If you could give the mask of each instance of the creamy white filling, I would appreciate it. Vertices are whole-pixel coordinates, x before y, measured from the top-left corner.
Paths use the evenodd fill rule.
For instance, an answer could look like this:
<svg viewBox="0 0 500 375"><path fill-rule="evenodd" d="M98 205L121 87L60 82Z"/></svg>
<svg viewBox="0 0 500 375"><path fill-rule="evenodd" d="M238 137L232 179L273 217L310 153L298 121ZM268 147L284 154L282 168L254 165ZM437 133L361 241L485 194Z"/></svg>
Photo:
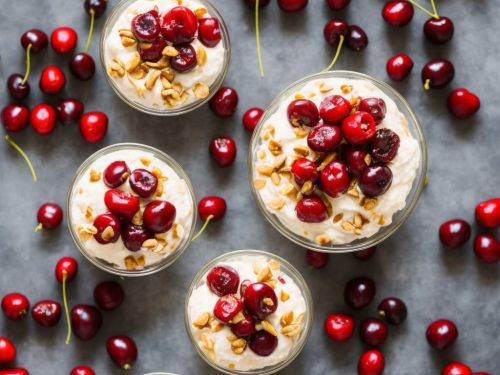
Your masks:
<svg viewBox="0 0 500 375"><path fill-rule="evenodd" d="M284 154L291 156L295 154L294 150L295 146L307 146L307 137L299 138L294 134L294 129L290 124L287 117L287 108L290 102L294 100L297 93L313 101L318 107L322 100L327 96L335 94L349 98L353 96L362 98L375 97L381 98L386 102L387 110L385 119L376 128L387 128L393 130L400 138L400 148L393 162L387 163L393 174L392 184L388 191L377 199L378 203L373 210L365 210L359 203L359 199L346 194L340 196L336 198L327 197L333 209L333 216L320 223L304 223L298 219L295 212L296 200L289 196L284 196L279 193L280 188L289 181L283 177L278 185L273 184L267 177L265 187L257 190L261 197L267 210L276 215L284 226L295 233L311 240L315 240L319 235L326 235L334 244L342 244L349 243L357 239L370 237L379 231L381 227L390 225L394 214L405 207L407 197L412 187L421 159L421 151L417 141L410 132L407 120L397 107L394 101L387 96L384 92L368 81L335 78L313 80L295 93L284 99L275 113L266 121L266 125L272 125L276 131L273 138L282 143ZM256 166L263 164L273 166L277 157L269 152L267 142L261 142L254 152L254 177L259 178L265 178L255 171ZM371 221L363 225L360 234L344 230L341 224L347 220L352 222L354 215L359 213ZM279 210L270 208L269 203L279 197L285 200L285 205ZM348 94L342 94L341 85L352 85L352 91ZM321 84L334 88L328 92L322 92L320 88ZM335 223L331 218L342 213L344 218ZM259 158L259 153L265 153L265 158ZM286 162L291 166L291 158Z"/></svg>
<svg viewBox="0 0 500 375"><path fill-rule="evenodd" d="M189 233L192 224L193 208L193 203L188 186L184 180L180 178L174 170L164 162L155 157L152 153L133 149L124 149L101 156L90 165L75 183L72 193L72 204L69 209L74 229L78 236L78 227L92 225L94 220L98 215L109 212L104 201L104 195L110 188L105 185L102 179L103 172L109 164L118 160L125 161L131 171L140 168L151 171L157 167L167 179L163 181L163 191L161 195L140 199L141 213L147 204L154 200L165 200L173 204L176 209L176 216L173 228L166 232L166 245L163 251L156 253L143 247L138 252L132 252L125 247L120 237L115 243L101 244L96 241L93 236L83 241L83 245L90 255L112 264L119 269L127 269L125 259L130 256L136 259L143 257L145 266L149 266L159 262L174 253L178 246ZM116 189L135 194L127 181ZM91 170L102 174L99 181L91 182L90 177ZM92 211L92 218L86 217L89 206ZM141 160L150 160L150 164L146 166Z"/></svg>
<svg viewBox="0 0 500 375"><path fill-rule="evenodd" d="M208 328L200 329L193 326L192 322L202 314L208 312L212 313L215 305L219 297L210 291L206 283L206 274L203 278L201 285L194 289L188 303L188 315L192 334L197 344L204 350L200 337L205 334L214 341L214 351L213 362L222 367L245 371L259 369L278 364L287 359L297 340L286 336L281 333L280 319L284 313L292 310L295 317L306 312L306 302L301 290L291 277L281 270L273 270L273 278L282 278L284 283L278 281L275 290L278 300L278 306L276 312L266 318L278 332L278 346L272 354L265 357L255 354L248 346L242 354L235 354L232 350L227 337L234 336L227 324L219 332L211 332ZM256 275L254 271L254 264L257 264L259 268L263 268L270 259L263 256L250 256L246 255L236 257L227 261L221 262L221 265L227 265L235 269L239 274L240 282L246 279L256 283ZM289 294L290 298L284 302L279 299L282 290ZM302 323L306 321L308 317L303 317Z"/></svg>
<svg viewBox="0 0 500 375"><path fill-rule="evenodd" d="M137 0L124 10L113 26L105 41L104 54L104 60L107 68L114 58L118 58L126 64L137 50L136 45L127 47L123 46L119 33L120 29L131 29L131 21L137 15L152 10L157 5L161 16L178 5L178 0ZM183 106L198 100L191 89L198 83L203 83L210 87L216 80L223 70L225 55L225 49L222 41L212 48L203 46L196 37L191 44L196 51L201 45L206 53L206 61L202 66L198 65L191 71L184 73L175 73L174 83L180 83L189 95ZM152 90L146 90L144 85L148 76L142 79L129 81L126 74L120 78L111 77L115 82L120 92L131 101L156 109L167 109L161 95L162 87L160 80L156 82ZM191 0L184 0L181 5L189 8L193 11L200 8L205 8L201 3ZM142 95L138 94L137 87L141 88ZM212 17L208 12L202 17Z"/></svg>

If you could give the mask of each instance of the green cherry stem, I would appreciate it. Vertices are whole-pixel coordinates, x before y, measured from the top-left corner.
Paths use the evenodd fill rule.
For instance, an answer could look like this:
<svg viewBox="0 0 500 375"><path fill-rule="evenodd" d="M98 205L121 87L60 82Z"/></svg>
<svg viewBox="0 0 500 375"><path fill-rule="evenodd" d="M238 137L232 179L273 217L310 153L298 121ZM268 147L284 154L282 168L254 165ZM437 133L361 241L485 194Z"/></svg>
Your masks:
<svg viewBox="0 0 500 375"><path fill-rule="evenodd" d="M90 25L89 33L85 49L84 50L85 53L87 53L89 49L91 42L92 37L94 28L95 12L93 8L90 9L90 14L91 18Z"/></svg>
<svg viewBox="0 0 500 375"><path fill-rule="evenodd" d="M438 19L439 17L436 11L433 12L435 13L432 13L417 2L414 0L408 0L409 2L428 15L433 18ZM432 2L433 9L435 9L435 5L433 1Z"/></svg>
<svg viewBox="0 0 500 375"><path fill-rule="evenodd" d="M208 225L209 223L214 217L213 215L209 215L205 221L204 225L202 227L198 232L192 239L191 242L194 242L204 231Z"/></svg>
<svg viewBox="0 0 500 375"><path fill-rule="evenodd" d="M323 70L323 73L332 69L336 63L340 54L341 49L345 38L343 35L340 35L340 38L338 46L336 52L332 61L328 67Z"/></svg>
<svg viewBox="0 0 500 375"><path fill-rule="evenodd" d="M66 287L67 275L67 271L62 271L62 285L63 301L67 323L67 336L65 342L67 346L70 342L72 332L70 319L68 305L67 300Z"/></svg>
<svg viewBox="0 0 500 375"><path fill-rule="evenodd" d="M19 145L11 139L9 135L6 135L5 138L18 153L22 156L29 168L33 178L33 181L36 182L37 180L37 176L34 168L28 156L27 155Z"/></svg>
<svg viewBox="0 0 500 375"><path fill-rule="evenodd" d="M430 88L430 79L427 79L424 84L424 88L425 90L429 90Z"/></svg>
<svg viewBox="0 0 500 375"><path fill-rule="evenodd" d="M435 18L439 18L438 11L437 13L437 8L435 4L435 0L430 0L433 11L433 14L437 17Z"/></svg>
<svg viewBox="0 0 500 375"><path fill-rule="evenodd" d="M262 59L260 43L259 19L259 0L255 0L255 24L256 44L257 54L259 66L260 74L263 79L264 77L264 69Z"/></svg>
<svg viewBox="0 0 500 375"><path fill-rule="evenodd" d="M27 47L26 52L26 71L22 81L22 84L25 84L28 79L30 72L30 53L32 46L31 42Z"/></svg>

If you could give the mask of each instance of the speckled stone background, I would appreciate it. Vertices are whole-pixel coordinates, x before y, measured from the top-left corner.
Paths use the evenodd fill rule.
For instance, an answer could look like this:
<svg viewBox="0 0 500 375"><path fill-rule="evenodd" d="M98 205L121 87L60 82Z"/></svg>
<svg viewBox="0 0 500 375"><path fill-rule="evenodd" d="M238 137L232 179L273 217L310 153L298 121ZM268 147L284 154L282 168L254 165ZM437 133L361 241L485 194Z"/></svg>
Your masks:
<svg viewBox="0 0 500 375"><path fill-rule="evenodd" d="M127 300L119 310L104 314L104 326L92 341L64 344L66 328L63 320L55 329L41 329L29 318L18 324L0 317L0 334L13 340L19 349L16 365L27 367L33 374L66 374L77 364L91 365L98 374L119 374L105 354L105 341L109 335L127 333L136 340L140 353L132 375L163 370L185 375L216 373L197 356L184 330L184 295L196 271L210 259L229 250L247 248L266 249L285 257L300 270L314 292L315 324L307 346L293 364L282 374L353 374L363 347L357 336L341 346L330 341L321 330L324 317L331 312L350 312L343 302L343 286L354 276L370 276L377 282L377 298L367 309L354 313L358 320L375 314L377 301L396 294L407 302L410 314L405 324L390 330L390 339L381 347L386 357L386 375L438 374L444 363L461 359L475 369L500 374L500 321L500 265L479 264L472 251L472 241L454 252L441 248L437 238L437 227L445 220L459 216L472 222L476 202L500 194L500 139L498 94L500 45L495 31L500 14L500 2L492 0L437 0L441 14L453 18L457 33L450 44L436 48L424 40L421 28L427 16L418 11L409 27L397 29L385 25L380 15L383 0L353 0L347 11L334 13L320 0L312 0L305 10L296 14L283 14L274 2L262 12L262 42L266 79L259 79L253 34L253 12L244 7L241 0L215 0L230 29L233 53L226 84L235 87L241 95L237 114L227 121L215 117L207 107L178 118L155 118L133 111L112 93L100 68L92 81L81 83L70 77L64 95L82 98L88 110L105 110L111 120L107 138L99 145L87 145L79 136L77 126L58 127L53 135L41 138L30 129L13 137L29 152L40 177L34 184L24 163L5 141L0 141L1 180L0 259L0 295L15 291L26 293L32 303L45 298L60 299L60 289L52 273L60 256L73 255L81 262L78 277L69 287L70 303L93 303L92 290L99 281L112 278L86 262L72 242L65 224L54 232L34 233L36 210L41 203L52 200L64 206L67 188L76 169L83 160L102 146L130 140L158 147L176 158L187 170L200 197L213 193L226 197L229 207L225 221L215 224L170 268L149 278L122 280ZM261 216L251 196L247 179L246 156L249 137L239 121L246 107L267 105L278 92L297 79L325 68L333 54L322 38L322 27L333 16L364 27L371 42L362 54L344 50L336 68L364 72L387 81L384 64L391 55L401 52L410 54L416 63L411 77L394 87L405 95L422 122L429 146L429 184L412 216L393 237L380 246L373 260L362 263L349 254L330 257L329 265L323 270L312 270L305 264L304 251L281 237ZM78 49L83 49L89 20L79 0L21 0L1 3L0 82L5 82L9 74L24 71L24 55L18 41L23 30L36 27L49 32L57 26L70 25L80 33ZM426 60L436 57L448 57L455 63L456 77L449 88L425 93L420 82L420 69ZM446 94L454 87L466 87L480 95L483 108L472 120L458 121L449 116L445 107ZM458 342L443 354L432 351L424 340L426 325L441 316L455 320L461 333ZM237 161L231 168L220 169L208 158L207 145L211 137L224 134L232 135L239 145ZM34 57L29 106L43 100L56 103L59 98L43 97L37 88L40 71L45 65L56 64L67 70L67 57L57 56L49 49ZM90 53L98 60L98 38L105 19L99 19ZM10 101L4 89L0 93L1 106ZM117 1L109 0L108 14Z"/></svg>

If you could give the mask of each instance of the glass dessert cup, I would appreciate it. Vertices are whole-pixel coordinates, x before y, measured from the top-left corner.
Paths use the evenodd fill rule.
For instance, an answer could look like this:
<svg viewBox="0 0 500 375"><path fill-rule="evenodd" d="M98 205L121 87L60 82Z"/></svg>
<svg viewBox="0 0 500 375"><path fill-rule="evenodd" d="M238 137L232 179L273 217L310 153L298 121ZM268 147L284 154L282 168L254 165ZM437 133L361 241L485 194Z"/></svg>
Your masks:
<svg viewBox="0 0 500 375"><path fill-rule="evenodd" d="M313 300L309 289L305 281L299 272L289 263L280 257L268 252L259 250L237 250L220 255L204 265L194 278L187 293L185 303L185 324L187 332L193 346L204 361L212 367L219 371L227 374L244 375L267 375L274 374L288 366L300 353L305 346L312 329L313 311ZM303 327L297 337L294 337L292 345L286 357L277 363L256 369L243 369L231 368L215 362L197 340L193 332L193 321L197 319L190 317L190 300L197 288L202 287L206 284L206 274L215 266L243 258L252 256L252 258L263 257L267 261L277 261L280 265L280 271L287 276L293 281L300 292L304 302L304 316L302 320ZM262 357L252 354L258 360L261 358L268 358L273 356L274 352L267 357ZM231 350L231 344L228 342L227 350ZM276 329L281 330L283 326L277 326ZM232 335L230 329L227 335ZM248 346L245 350L249 351Z"/></svg>
<svg viewBox="0 0 500 375"><path fill-rule="evenodd" d="M68 228L75 244L83 256L94 265L102 270L112 274L128 277L136 277L150 275L165 269L176 261L188 247L194 234L197 217L197 213L195 193L189 178L181 166L172 157L157 149L146 145L131 143L121 143L108 146L99 150L86 159L80 166L76 172L69 187L66 206ZM180 239L176 247L166 256L159 261L134 270L122 269L117 267L112 263L98 257L89 251L77 232L75 219L73 218L72 209L77 191L77 185L88 171L91 165L100 158L119 151L142 151L152 155L154 158L170 167L175 174L185 183L187 193L191 202L190 217L188 220L190 226L189 230L185 230L184 237ZM126 252L133 254L130 250ZM118 241L122 241L119 237Z"/></svg>
<svg viewBox="0 0 500 375"><path fill-rule="evenodd" d="M275 98L263 114L252 136L248 159L249 178L252 192L259 208L266 219L284 236L300 246L322 252L335 253L352 252L362 250L376 245L388 238L404 223L414 209L424 187L427 170L427 146L421 125L407 102L400 94L387 84L364 74L348 71L328 71L308 76L290 85ZM262 177L256 170L256 164L259 159L257 153L263 143L262 134L271 117L277 112L283 102L291 97L305 86L313 81L331 78L360 81L372 85L394 102L398 109L405 118L408 126L408 131L418 144L418 152L420 159L410 190L406 197L405 207L393 213L391 223L380 227L377 232L367 237L354 239L350 242L321 244L294 231L284 224L277 215L268 209L260 193L254 185L254 181Z"/></svg>
<svg viewBox="0 0 500 375"><path fill-rule="evenodd" d="M195 0L207 9L209 15L217 19L219 23L222 36L222 40L220 42L223 46L223 62L214 81L209 86L209 95L201 99L197 99L184 105L182 104L173 108L149 106L137 100L137 97L131 97L126 95L120 88L116 80L107 73L106 58L107 53L106 48L106 40L111 33L115 24L126 9L138 0L121 0L114 8L112 12L106 21L101 34L99 51L100 55L101 66L108 82L115 94L131 107L137 110L151 115L162 116L178 116L190 112L207 103L222 85L228 71L231 54L231 47L228 29L221 15L215 7L208 0Z"/></svg>

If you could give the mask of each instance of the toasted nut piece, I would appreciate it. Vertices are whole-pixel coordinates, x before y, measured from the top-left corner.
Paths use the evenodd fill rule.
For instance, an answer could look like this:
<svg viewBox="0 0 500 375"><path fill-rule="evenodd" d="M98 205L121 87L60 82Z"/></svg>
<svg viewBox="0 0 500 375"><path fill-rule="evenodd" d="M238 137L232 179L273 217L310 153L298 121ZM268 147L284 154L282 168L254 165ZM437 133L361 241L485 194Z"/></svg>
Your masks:
<svg viewBox="0 0 500 375"><path fill-rule="evenodd" d="M242 354L246 347L247 343L245 339L241 338L237 338L236 340L231 341L231 347L232 351L236 354Z"/></svg>
<svg viewBox="0 0 500 375"><path fill-rule="evenodd" d="M272 287L273 289L276 288L277 284L277 280L275 279L271 279L265 282L265 283Z"/></svg>
<svg viewBox="0 0 500 375"><path fill-rule="evenodd" d="M363 225L363 221L361 215L357 214L355 214L353 222L354 226L358 228L362 226Z"/></svg>
<svg viewBox="0 0 500 375"><path fill-rule="evenodd" d="M259 174L270 177L271 175L274 171L274 167L267 165L258 165L256 169Z"/></svg>
<svg viewBox="0 0 500 375"><path fill-rule="evenodd" d="M158 244L158 241L155 239L147 239L142 243L142 247L144 247L151 250L156 248Z"/></svg>
<svg viewBox="0 0 500 375"><path fill-rule="evenodd" d="M128 257L124 258L124 263L126 267L127 270L131 271L136 269L138 265L134 257L132 256L126 256Z"/></svg>
<svg viewBox="0 0 500 375"><path fill-rule="evenodd" d="M121 36L121 42L124 47L128 47L133 46L136 44L136 40L135 39L123 36L122 38Z"/></svg>
<svg viewBox="0 0 500 375"><path fill-rule="evenodd" d="M203 46L199 46L196 52L196 57L198 65L202 66L205 64L207 60L207 56L206 51Z"/></svg>
<svg viewBox="0 0 500 375"><path fill-rule="evenodd" d="M193 90L194 93L197 99L202 99L206 98L209 94L209 88L206 84L202 82L199 82L194 85Z"/></svg>
<svg viewBox="0 0 500 375"><path fill-rule="evenodd" d="M236 365L235 364L231 362L231 363L228 364L228 368L233 369L235 369Z"/></svg>
<svg viewBox="0 0 500 375"><path fill-rule="evenodd" d="M326 245L331 243L332 242L329 236L328 236L324 234L319 234L321 235L316 236L315 241L317 244L322 245Z"/></svg>
<svg viewBox="0 0 500 375"><path fill-rule="evenodd" d="M271 270L270 267L266 265L265 267L258 271L257 280L257 282L263 282L267 281L271 279L273 275ZM254 267L254 273L256 269Z"/></svg>
<svg viewBox="0 0 500 375"><path fill-rule="evenodd" d="M135 37L131 29L120 29L118 30L120 37L126 37L134 39Z"/></svg>
<svg viewBox="0 0 500 375"><path fill-rule="evenodd" d="M161 72L157 70L154 70L149 76L146 81L145 84L146 89L148 90L152 90L156 82L160 76L161 74Z"/></svg>
<svg viewBox="0 0 500 375"><path fill-rule="evenodd" d="M349 94L352 90L352 86L347 84L344 84L343 86L342 84L340 88L341 90L344 95Z"/></svg>
<svg viewBox="0 0 500 375"><path fill-rule="evenodd" d="M223 324L218 321L214 320L209 323L211 333L212 332L217 332L221 330L224 326Z"/></svg>
<svg viewBox="0 0 500 375"><path fill-rule="evenodd" d="M138 266L140 267L144 267L145 265L145 257L141 255L142 256L139 256L136 260Z"/></svg>
<svg viewBox="0 0 500 375"><path fill-rule="evenodd" d="M231 319L231 324L236 324L244 320L245 318L244 314L240 311Z"/></svg>
<svg viewBox="0 0 500 375"><path fill-rule="evenodd" d="M211 351L214 349L214 341L208 336L209 335L205 333L201 335L200 340L202 344L202 345L206 350Z"/></svg>
<svg viewBox="0 0 500 375"><path fill-rule="evenodd" d="M285 201L284 200L280 198L275 198L277 199L274 199L268 203L268 207L274 210L280 210L284 207L285 203Z"/></svg>
<svg viewBox="0 0 500 375"><path fill-rule="evenodd" d="M179 55L179 53L177 49L175 47L171 46L167 46L163 49L162 54L163 56L174 57Z"/></svg>
<svg viewBox="0 0 500 375"><path fill-rule="evenodd" d="M287 311L289 312L284 313L280 319L280 324L283 328L284 327L292 323L294 318L294 314L293 310Z"/></svg>
<svg viewBox="0 0 500 375"><path fill-rule="evenodd" d="M170 82L174 81L175 75L174 71L170 68L165 68L161 70L162 74L162 78L165 78Z"/></svg>
<svg viewBox="0 0 500 375"><path fill-rule="evenodd" d="M385 220L385 219L383 215L381 215L378 221L378 224L382 226L383 224L384 226Z"/></svg>
<svg viewBox="0 0 500 375"><path fill-rule="evenodd" d="M210 317L210 313L206 312L204 313L203 313L199 316L193 321L193 326L194 326L201 329L205 327L209 322Z"/></svg>
<svg viewBox="0 0 500 375"><path fill-rule="evenodd" d="M299 99L304 99L304 95L300 93L296 93L294 96L294 99L298 100Z"/></svg>
<svg viewBox="0 0 500 375"><path fill-rule="evenodd" d="M355 227L351 222L347 221L343 221L341 227L346 231L350 232L354 231Z"/></svg>
<svg viewBox="0 0 500 375"><path fill-rule="evenodd" d="M95 233L96 235L98 231L96 227L92 225L86 225L82 226L82 231L86 233L94 235Z"/></svg>
<svg viewBox="0 0 500 375"><path fill-rule="evenodd" d="M115 233L112 227L111 226L107 226L103 231L101 235L101 237L104 241L108 241L112 239L115 235Z"/></svg>
<svg viewBox="0 0 500 375"><path fill-rule="evenodd" d="M304 145L298 145L300 146L295 146L293 149L295 153L301 156L305 156L304 157L309 155L310 151L308 147Z"/></svg>
<svg viewBox="0 0 500 375"><path fill-rule="evenodd" d="M261 149L260 151L259 149L258 155L257 155L259 159L265 159L267 155L265 150Z"/></svg>
<svg viewBox="0 0 500 375"><path fill-rule="evenodd" d="M101 173L96 171L92 169L91 168L89 178L90 182L96 182L100 180L101 178Z"/></svg>
<svg viewBox="0 0 500 375"><path fill-rule="evenodd" d="M141 65L139 65L139 66L129 73L129 74L132 78L136 80L140 80L147 76L148 70L147 66Z"/></svg>
<svg viewBox="0 0 500 375"><path fill-rule="evenodd" d="M141 58L138 52L136 50L132 55L127 64L126 69L129 73L133 71L138 67L141 62Z"/></svg>
<svg viewBox="0 0 500 375"><path fill-rule="evenodd" d="M198 19L203 18L203 16L207 13L207 9L205 8L198 8L194 10L194 12L196 16Z"/></svg>
<svg viewBox="0 0 500 375"><path fill-rule="evenodd" d="M319 86L319 89L321 93L326 93L330 92L333 88L333 86L325 82L321 82Z"/></svg>
<svg viewBox="0 0 500 375"><path fill-rule="evenodd" d="M349 189L347 192L348 195L353 197L358 198L360 196L358 191L355 185L354 187L350 188Z"/></svg>
<svg viewBox="0 0 500 375"><path fill-rule="evenodd" d="M271 259L268 263L269 266L271 270L279 270L281 265L280 264L277 260L273 259Z"/></svg>
<svg viewBox="0 0 500 375"><path fill-rule="evenodd" d="M236 336L232 336L232 335L230 336L226 336L226 339L230 342L232 342L238 339L238 337Z"/></svg>
<svg viewBox="0 0 500 375"><path fill-rule="evenodd" d="M282 145L280 141L276 141L275 139L272 139L269 141L268 148L271 151L281 151L282 149Z"/></svg>
<svg viewBox="0 0 500 375"><path fill-rule="evenodd" d="M337 158L337 153L335 152L328 154L323 160L320 165L317 169L318 171L322 171L325 167Z"/></svg>
<svg viewBox="0 0 500 375"><path fill-rule="evenodd" d="M278 173L274 172L271 175L271 180L274 185L279 185L281 180L280 175L279 177Z"/></svg>
<svg viewBox="0 0 500 375"><path fill-rule="evenodd" d="M274 306L274 303L272 299L270 298L264 298L263 301L264 304L268 306Z"/></svg>
<svg viewBox="0 0 500 375"><path fill-rule="evenodd" d="M255 326L255 330L258 331L263 330L263 327L261 323L256 323Z"/></svg>
<svg viewBox="0 0 500 375"><path fill-rule="evenodd" d="M290 297L290 296L287 292L282 289L281 288L280 295L280 300L283 302L287 301Z"/></svg>
<svg viewBox="0 0 500 375"><path fill-rule="evenodd" d="M314 190L314 186L312 182L313 181L306 181L303 185L300 192L304 195L310 195L312 194Z"/></svg>
<svg viewBox="0 0 500 375"><path fill-rule="evenodd" d="M363 203L363 208L368 211L371 210L377 206L378 200L375 198L365 198L364 202Z"/></svg>
<svg viewBox="0 0 500 375"><path fill-rule="evenodd" d="M296 192L296 189L294 185L290 183L287 183L281 187L279 191L280 194L284 195L288 195L292 193Z"/></svg>
<svg viewBox="0 0 500 375"><path fill-rule="evenodd" d="M261 323L263 327L264 330L274 336L278 336L278 332L276 330L269 321L265 320L264 319Z"/></svg>
<svg viewBox="0 0 500 375"><path fill-rule="evenodd" d="M284 154L280 154L282 155L277 156L275 160L274 167L276 169L280 169L286 162L287 156Z"/></svg>
<svg viewBox="0 0 500 375"><path fill-rule="evenodd" d="M89 221L93 221L94 217L93 216L93 211L92 207L88 206L86 209L85 214L85 219Z"/></svg>
<svg viewBox="0 0 500 375"><path fill-rule="evenodd" d="M170 65L169 57L165 56L163 56L156 62L145 62L145 66L146 64L149 68L158 69L163 69L161 70L168 68Z"/></svg>
<svg viewBox="0 0 500 375"><path fill-rule="evenodd" d="M303 138L307 136L308 135L308 131L306 129L299 127L295 127L293 130L297 138Z"/></svg>
<svg viewBox="0 0 500 375"><path fill-rule="evenodd" d="M297 324L293 323L293 324L288 325L283 328L282 327L281 333L284 335L289 337L293 337L300 333L302 326L301 324Z"/></svg>
<svg viewBox="0 0 500 375"><path fill-rule="evenodd" d="M371 155L367 153L364 159L365 164L368 166L371 164L372 160Z"/></svg>
<svg viewBox="0 0 500 375"><path fill-rule="evenodd" d="M140 162L145 166L149 166L151 164L152 160L152 159L145 157L140 157Z"/></svg>
<svg viewBox="0 0 500 375"><path fill-rule="evenodd" d="M255 179L254 182L254 187L258 190L259 190L265 187L266 183L266 181L262 179Z"/></svg>

